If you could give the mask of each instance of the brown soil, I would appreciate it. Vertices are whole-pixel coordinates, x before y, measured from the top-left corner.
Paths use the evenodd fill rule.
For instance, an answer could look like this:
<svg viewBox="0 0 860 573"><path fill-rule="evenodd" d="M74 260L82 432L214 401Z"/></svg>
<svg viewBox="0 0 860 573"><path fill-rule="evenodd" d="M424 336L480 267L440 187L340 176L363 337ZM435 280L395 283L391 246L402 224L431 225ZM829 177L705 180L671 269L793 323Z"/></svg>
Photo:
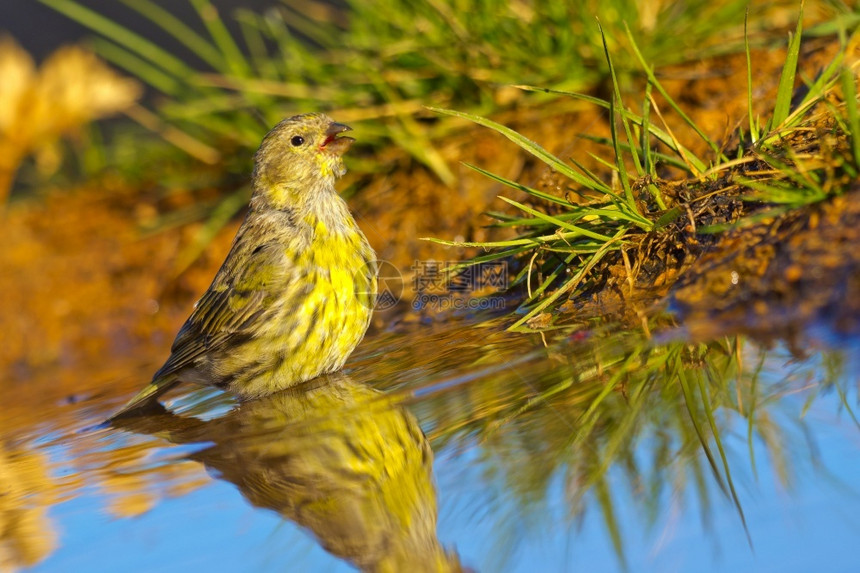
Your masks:
<svg viewBox="0 0 860 573"><path fill-rule="evenodd" d="M848 194L810 208L790 213L749 229L741 229L727 233L712 250L698 260L673 291L673 302L691 335L699 339L708 339L727 331L750 333L758 338L795 340L803 337L803 331L827 332L827 337L860 336L860 186L855 182Z"/></svg>

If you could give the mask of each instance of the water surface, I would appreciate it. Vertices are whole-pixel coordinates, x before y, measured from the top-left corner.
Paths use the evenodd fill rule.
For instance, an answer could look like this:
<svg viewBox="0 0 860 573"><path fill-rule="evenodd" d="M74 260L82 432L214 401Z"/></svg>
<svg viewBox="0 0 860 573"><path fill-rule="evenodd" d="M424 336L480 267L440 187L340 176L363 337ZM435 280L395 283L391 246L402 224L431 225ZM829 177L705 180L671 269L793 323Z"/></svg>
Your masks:
<svg viewBox="0 0 860 573"><path fill-rule="evenodd" d="M91 429L123 401L97 396L52 405L42 420L11 414L0 437L0 475L6 486L0 501L0 563L4 569L30 566L36 571L185 571L191 569L273 571L425 570L524 571L851 571L855 563L849 549L860 532L860 434L855 420L858 345L849 339L829 347L805 346L803 358L780 342L763 347L740 336L693 344L671 333L652 340L634 331L609 326L561 330L543 335L506 333L500 320L454 318L414 324L369 336L351 359L346 371L264 400L239 405L218 392L188 388L167 398L165 411L125 423L123 428Z"/></svg>

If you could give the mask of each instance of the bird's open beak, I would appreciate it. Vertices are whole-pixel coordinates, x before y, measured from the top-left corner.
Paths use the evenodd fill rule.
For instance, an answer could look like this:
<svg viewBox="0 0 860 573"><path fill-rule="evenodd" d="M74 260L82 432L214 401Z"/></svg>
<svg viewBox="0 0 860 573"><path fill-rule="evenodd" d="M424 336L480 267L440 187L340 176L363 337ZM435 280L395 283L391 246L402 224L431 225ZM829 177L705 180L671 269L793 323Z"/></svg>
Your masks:
<svg viewBox="0 0 860 573"><path fill-rule="evenodd" d="M333 122L327 127L325 134L327 136L320 147L323 150L340 155L346 152L355 140L349 137L336 137L341 133L352 130L352 128L344 124Z"/></svg>

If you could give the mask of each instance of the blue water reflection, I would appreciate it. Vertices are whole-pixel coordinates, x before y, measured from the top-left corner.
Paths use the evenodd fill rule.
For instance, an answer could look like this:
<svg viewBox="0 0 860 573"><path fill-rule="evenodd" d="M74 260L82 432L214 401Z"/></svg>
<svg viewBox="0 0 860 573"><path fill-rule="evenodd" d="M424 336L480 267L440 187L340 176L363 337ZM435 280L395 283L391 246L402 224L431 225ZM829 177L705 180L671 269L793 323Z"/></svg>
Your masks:
<svg viewBox="0 0 860 573"><path fill-rule="evenodd" d="M439 542L474 571L625 571L641 572L732 571L854 571L853 541L860 535L860 433L848 407L856 405L856 369L851 365L853 352L824 351L799 361L779 345L765 352L748 343L742 354L747 374L759 368L756 383L761 391L757 419L782 447L776 449L756 434L749 449L747 418L725 409L716 412L733 481L746 521L751 546L737 509L707 471L647 475L664 428L649 426L644 416L632 456L637 468L646 474L637 478L620 458L609 467L603 483L580 496L568 470L585 451L572 451L540 482L540 455L516 458L521 452L555 447L535 440L534 426L565 427L566 421L547 422L546 411L573 403L566 385L546 400L545 407L522 408L524 393L516 384L528 384L527 398L533 402L556 383L552 373L564 369L541 353L542 345L529 338L457 335L459 361L441 359L449 332L435 339L441 354L430 354L380 381L377 375L362 375L363 360L379 360L380 348L368 348L358 354L352 377L405 401L400 405L416 416L434 449L433 471L439 515L436 531ZM353 567L326 552L312 534L271 509L253 507L237 487L194 460L213 447L210 440L170 446L161 436L108 431L98 434L81 434L37 447L51 459L54 480L77 482L47 513L58 536L58 548L32 570L37 571L186 571L197 566L212 571L351 571ZM395 336L380 342L392 345L393 371L405 352ZM128 500L139 493L144 511L134 518ZM670 464L689 464L682 451L667 457ZM608 499L615 517L608 520L598 499ZM654 489L654 477L678 480ZM179 399L180 409L194 410L193 400ZM112 483L105 475L122 475L124 483ZM512 368L495 367L494 356L501 366L522 359ZM120 462L104 452L124 452ZM580 384L597 383L598 377L579 379Z"/></svg>

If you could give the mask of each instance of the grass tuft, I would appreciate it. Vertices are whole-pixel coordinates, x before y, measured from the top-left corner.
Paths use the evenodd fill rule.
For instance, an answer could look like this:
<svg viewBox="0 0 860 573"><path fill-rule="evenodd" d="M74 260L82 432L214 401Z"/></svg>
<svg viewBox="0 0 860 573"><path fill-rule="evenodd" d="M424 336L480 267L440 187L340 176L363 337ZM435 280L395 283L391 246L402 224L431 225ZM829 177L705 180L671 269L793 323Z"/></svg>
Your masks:
<svg viewBox="0 0 860 573"><path fill-rule="evenodd" d="M640 115L624 104L608 37L598 23L612 93L607 99L561 90L520 85L521 89L575 98L603 108L609 112L610 138L585 137L606 144L612 159L595 158L605 175L592 172L575 159L565 162L510 128L471 113L431 108L436 113L466 119L498 132L549 167L564 180L565 196L560 198L470 166L498 182L529 196L535 204L501 198L520 213L516 216L496 215L497 225L517 229L520 234L512 240L488 242L437 241L447 245L481 247L496 257L519 259L522 269L511 286L526 285L527 293L511 329L528 329L532 320L578 294L600 287L600 275L623 260L631 289L642 261L629 262L647 251L643 245L681 240L687 223L701 236L751 224L840 195L858 171L858 112L855 74L843 64L844 48L814 81L804 85L805 93L792 110L802 32L802 9L794 33L790 37L772 115L765 121L753 116L750 42L745 38L748 82L749 134L740 129L733 135L738 149L728 154L675 102L644 56L629 28L625 35L647 81ZM711 155L698 157L671 132L652 94L652 88L705 143ZM730 209L715 218L712 207L719 196L742 200L740 220ZM688 178L673 182L659 179L669 166ZM652 111L662 120L663 128L655 126L650 117ZM843 104L832 104L836 90L841 90Z"/></svg>

